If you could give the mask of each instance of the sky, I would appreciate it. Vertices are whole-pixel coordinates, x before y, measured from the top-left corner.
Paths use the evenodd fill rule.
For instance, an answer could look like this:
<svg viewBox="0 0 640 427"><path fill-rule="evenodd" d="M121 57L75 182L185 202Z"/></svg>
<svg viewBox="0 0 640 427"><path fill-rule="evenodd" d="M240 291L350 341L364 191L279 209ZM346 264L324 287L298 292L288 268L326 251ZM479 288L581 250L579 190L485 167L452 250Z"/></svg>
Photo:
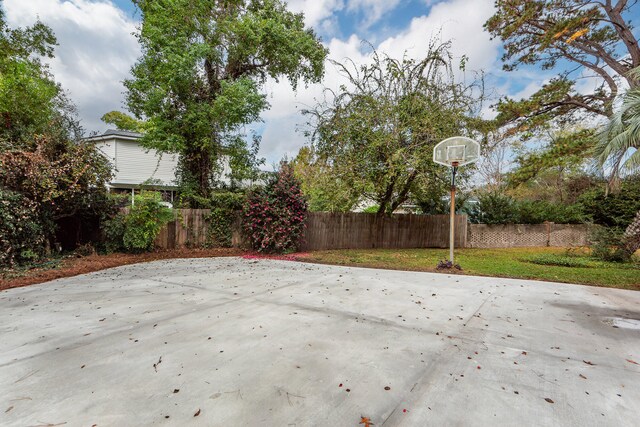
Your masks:
<svg viewBox="0 0 640 427"><path fill-rule="evenodd" d="M329 50L329 58L341 62L348 58L358 64L368 62L370 49L363 42L368 42L378 50L394 57L409 56L420 60L432 38L451 40L454 57L457 61L465 54L468 58L467 70L485 71L487 84L495 97L506 95L520 99L532 94L558 72L526 69L508 73L501 70L501 41L490 39L482 24L494 13L493 0L288 0L290 10L304 12L306 25L313 28ZM50 63L52 73L76 104L86 134L105 131L108 127L99 118L110 110L126 111L123 81L130 76L130 69L141 53L135 35L140 23L140 16L130 0L3 0L8 24L13 27L32 25L37 18L52 28L58 40L55 57ZM337 88L344 81L333 64L327 63L324 81L320 84L299 87L295 92L286 80L280 82L268 81L264 88L271 107L262 114L262 122L250 126L245 132L255 131L262 136L260 154L270 164L276 163L285 156L294 157L300 147L308 142L301 131L306 121L299 111L315 104L315 100L321 98L324 87ZM487 117L493 114L488 104L483 111Z"/></svg>

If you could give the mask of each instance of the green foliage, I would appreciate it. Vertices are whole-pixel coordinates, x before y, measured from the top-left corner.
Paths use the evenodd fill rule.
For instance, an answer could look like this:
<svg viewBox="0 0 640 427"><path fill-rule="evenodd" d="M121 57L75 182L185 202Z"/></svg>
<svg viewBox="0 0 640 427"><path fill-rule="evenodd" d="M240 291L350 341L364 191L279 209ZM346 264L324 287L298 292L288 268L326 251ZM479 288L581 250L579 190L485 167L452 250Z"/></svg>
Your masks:
<svg viewBox="0 0 640 427"><path fill-rule="evenodd" d="M379 211L379 205L372 205L364 209L363 210L362 212L365 213L375 214L376 213Z"/></svg>
<svg viewBox="0 0 640 427"><path fill-rule="evenodd" d="M242 210L246 197L244 193L234 192L216 192L212 194L210 209L211 207L211 213L207 216L208 228L206 246L211 247L231 247L232 243L232 234L233 224L238 214Z"/></svg>
<svg viewBox="0 0 640 427"><path fill-rule="evenodd" d="M611 227L597 227L592 232L590 237L592 253L592 256L603 261L618 262L628 262L633 254L626 245L623 229Z"/></svg>
<svg viewBox="0 0 640 427"><path fill-rule="evenodd" d="M38 21L31 27L12 29L7 27L4 16L4 11L0 9L0 151L15 149L32 149L35 135L46 135L59 139L79 136L80 129L74 116L75 108L67 99L61 87L54 82L47 66L41 62L40 57L53 58L53 50L56 44L56 39L50 28Z"/></svg>
<svg viewBox="0 0 640 427"><path fill-rule="evenodd" d="M308 202L309 210L313 212L350 212L358 202L360 194L342 178L333 174L331 165L327 164L326 160L318 156L313 147L305 146L300 149L298 154L292 163L296 177L301 181L302 190Z"/></svg>
<svg viewBox="0 0 640 427"><path fill-rule="evenodd" d="M33 261L44 254L45 235L36 203L18 193L6 190L0 187L0 267L11 267L15 265Z"/></svg>
<svg viewBox="0 0 640 427"><path fill-rule="evenodd" d="M135 132L144 132L146 123L144 121L138 120L122 112L118 111L111 111L106 113L101 117L101 121L107 124L111 124L115 126L119 130Z"/></svg>
<svg viewBox="0 0 640 427"><path fill-rule="evenodd" d="M416 60L406 57L398 60L373 52L372 63L358 67L334 63L350 84L341 86L337 93L311 110L305 111L314 130L311 134L314 154L331 179L339 178L342 186L363 199L372 200L380 206L379 214L391 213L409 198L418 187L427 188L442 180L447 182L446 169L432 162L432 148L440 141L452 135L469 134L471 125L479 121L474 115L479 100L472 87L455 82L449 43L439 44L432 43L423 60Z"/></svg>
<svg viewBox="0 0 640 427"><path fill-rule="evenodd" d="M414 192L413 201L418 205L420 213L428 215L450 214L450 197L443 197L450 194L450 188L448 184L441 183L441 185L435 185L422 191L418 191ZM472 207L469 203L470 193L458 190L455 199L455 213L462 214L468 213Z"/></svg>
<svg viewBox="0 0 640 427"><path fill-rule="evenodd" d="M496 121L500 124L511 123L516 125L511 131L529 134L537 127L545 127L556 118L567 120L576 112L611 117L613 101L618 93L619 79L625 79L630 87L638 86L640 81L627 75L628 71L640 65L640 48L631 25L632 19L631 2L587 2L580 0L497 0L495 13L484 25L493 37L501 38L504 48L504 70L511 71L522 65L540 65L544 70L553 69L559 64L574 63L576 67L560 74L527 99L518 101L509 99L501 100L498 106L499 115ZM600 79L600 83L592 93L581 93L576 90L576 79L586 69Z"/></svg>
<svg viewBox="0 0 640 427"><path fill-rule="evenodd" d="M500 192L490 192L478 194L478 201L471 209L469 213L469 220L471 223L492 224L502 224L517 223L518 217L514 199Z"/></svg>
<svg viewBox="0 0 640 427"><path fill-rule="evenodd" d="M636 214L640 209L640 175L635 175L622 180L619 191L615 193L608 193L605 184L603 183L583 193L579 198L579 202L583 207L586 216L590 217L594 223L608 227L612 227L624 229L630 225Z"/></svg>
<svg viewBox="0 0 640 427"><path fill-rule="evenodd" d="M540 200L527 200L519 201L501 192L489 192L478 194L478 202L470 209L469 218L471 223L494 224L539 224L545 222L551 222L563 224L582 223L587 219L583 212L581 205L558 204Z"/></svg>
<svg viewBox="0 0 640 427"><path fill-rule="evenodd" d="M142 141L145 146L163 151L180 153L180 181L184 191L185 204L194 207L208 198L223 156L232 156L252 150L240 150L237 144L245 144L242 134L244 126L256 121L263 110L268 107L266 96L259 91L267 78L287 78L295 88L299 81L318 82L323 74L326 51L312 30L305 29L303 15L290 12L282 0L219 0L200 2L189 0L135 0L143 18L139 38L143 54L132 70L133 79L125 81L129 109L139 118L148 117L147 131ZM232 167L246 163L230 160Z"/></svg>
<svg viewBox="0 0 640 427"><path fill-rule="evenodd" d="M630 88L622 97L622 103L620 107L611 118L599 135L599 142L595 150L596 157L599 165L610 169L611 179L617 179L621 175L640 171L640 83L638 87ZM629 76L640 82L640 66L629 72Z"/></svg>
<svg viewBox="0 0 640 427"><path fill-rule="evenodd" d="M124 240L124 236L126 228L126 214L121 212L102 222L102 235L105 249L107 253L125 251Z"/></svg>
<svg viewBox="0 0 640 427"><path fill-rule="evenodd" d="M512 187L529 184L545 171L554 170L562 177L569 171L579 169L583 166L590 155L594 144L593 130L589 129L574 131L557 132L551 135L549 144L541 150L520 155L516 160L516 166L508 175L508 184Z"/></svg>
<svg viewBox="0 0 640 427"><path fill-rule="evenodd" d="M569 204L553 203L542 200L531 201L525 200L516 202L517 215L518 217L518 223L527 224L539 224L547 221L562 224L573 224L584 223L587 219L583 212L582 206L578 204Z"/></svg>
<svg viewBox="0 0 640 427"><path fill-rule="evenodd" d="M578 268L590 268L599 267L598 263L583 257L570 256L566 255L547 253L524 258L524 260L535 264L556 266Z"/></svg>
<svg viewBox="0 0 640 427"><path fill-rule="evenodd" d="M35 151L15 150L0 153L0 186L8 190L18 192L38 205L41 218L52 223L61 218L77 215L82 213L99 215L106 202L106 184L112 176L111 166L92 144L79 144L66 140L59 140L43 137L34 141Z"/></svg>
<svg viewBox="0 0 640 427"><path fill-rule="evenodd" d="M124 219L124 231L122 239L123 247L127 250L133 252L150 251L153 247L154 241L163 226L174 219L174 215L171 209L164 207L161 203L161 196L155 192L143 192L139 195L135 196L135 202ZM113 224L113 232L117 231L117 224Z"/></svg>
<svg viewBox="0 0 640 427"><path fill-rule="evenodd" d="M297 180L290 165L282 162L278 176L264 188L255 190L250 193L243 209L242 227L248 238L252 248L260 252L277 253L295 251L304 230L307 213L307 205Z"/></svg>

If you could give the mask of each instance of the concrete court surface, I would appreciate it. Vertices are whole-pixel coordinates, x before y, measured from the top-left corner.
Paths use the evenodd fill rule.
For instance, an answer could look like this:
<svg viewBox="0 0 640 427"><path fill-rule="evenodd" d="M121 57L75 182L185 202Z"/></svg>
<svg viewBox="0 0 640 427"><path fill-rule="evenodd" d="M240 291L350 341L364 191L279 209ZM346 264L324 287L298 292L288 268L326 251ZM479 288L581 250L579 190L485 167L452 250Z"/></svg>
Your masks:
<svg viewBox="0 0 640 427"><path fill-rule="evenodd" d="M159 261L117 268L28 287L0 292L0 426L139 426L150 425L241 426L363 426L361 417L368 417L375 426L639 426L640 420L640 292L519 280L327 266L284 261L228 258Z"/></svg>

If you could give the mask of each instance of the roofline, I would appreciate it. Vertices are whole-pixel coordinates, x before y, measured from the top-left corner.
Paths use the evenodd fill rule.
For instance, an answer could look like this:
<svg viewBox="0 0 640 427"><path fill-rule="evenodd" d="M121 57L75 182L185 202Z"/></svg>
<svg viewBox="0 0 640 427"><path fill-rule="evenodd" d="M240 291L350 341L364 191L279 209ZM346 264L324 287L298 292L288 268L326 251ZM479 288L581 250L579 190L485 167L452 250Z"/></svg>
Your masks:
<svg viewBox="0 0 640 427"><path fill-rule="evenodd" d="M136 137L119 135L115 134L109 134L107 135L98 135L91 137L81 138L81 141L86 142L96 142L114 139L134 141L139 141L142 137Z"/></svg>

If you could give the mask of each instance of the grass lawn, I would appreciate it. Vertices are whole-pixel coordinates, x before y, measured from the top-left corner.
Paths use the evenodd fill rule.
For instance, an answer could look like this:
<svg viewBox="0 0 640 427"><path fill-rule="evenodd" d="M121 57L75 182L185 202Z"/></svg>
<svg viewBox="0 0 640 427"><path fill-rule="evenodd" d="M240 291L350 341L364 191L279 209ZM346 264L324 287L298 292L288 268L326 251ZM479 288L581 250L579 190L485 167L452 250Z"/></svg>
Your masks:
<svg viewBox="0 0 640 427"><path fill-rule="evenodd" d="M569 252L562 248L508 248L506 249L460 249L455 252L456 261L463 269L462 274L541 280L640 290L640 263L637 258L632 263L624 264L596 261L584 250L573 250ZM374 249L372 250L336 250L312 252L298 258L302 260L321 263L390 269L437 272L436 267L439 260L448 259L448 249Z"/></svg>

